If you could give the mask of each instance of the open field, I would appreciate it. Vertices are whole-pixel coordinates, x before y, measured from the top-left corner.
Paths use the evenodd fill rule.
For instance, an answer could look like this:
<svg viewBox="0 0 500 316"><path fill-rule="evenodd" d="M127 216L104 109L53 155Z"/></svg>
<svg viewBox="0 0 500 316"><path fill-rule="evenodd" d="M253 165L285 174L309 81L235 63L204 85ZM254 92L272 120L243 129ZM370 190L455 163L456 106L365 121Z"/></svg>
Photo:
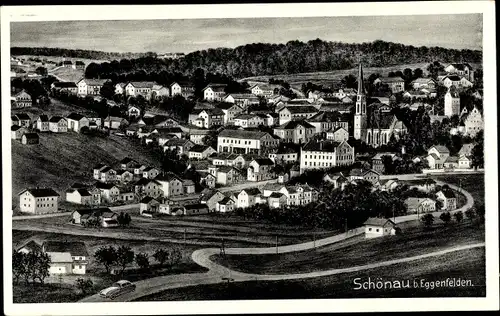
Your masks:
<svg viewBox="0 0 500 316"><path fill-rule="evenodd" d="M486 293L485 280L485 253L484 248L455 252L441 256L414 261L410 264L404 263L353 273L348 273L316 278L278 281L255 281L236 283L196 286L164 291L159 293L141 298L136 301L169 301L192 300L222 300L265 299L362 298L405 297L484 297ZM421 279L428 281L442 281L448 278L459 278L471 281L472 286L450 288L444 287L428 288L422 287L414 288L412 282L416 281L419 285ZM358 278L359 283L380 278L384 281L391 281L410 282L412 288L404 288L360 289L353 281Z"/></svg>
<svg viewBox="0 0 500 316"><path fill-rule="evenodd" d="M237 271L260 274L275 274L302 273L355 266L367 263L374 263L384 261L388 259L395 259L414 256L463 244L484 241L484 226L479 226L468 222L460 224L453 223L446 226L440 223L430 229L426 229L421 226L406 229L401 235L370 239L366 240L358 237L353 241L347 240L341 243L306 251L284 254L260 255L228 255L224 258L218 255L212 257L215 261Z"/></svg>
<svg viewBox="0 0 500 316"><path fill-rule="evenodd" d="M48 75L53 75L61 81L64 81L77 82L84 77L84 70L80 70L67 67L59 67L61 68L56 68L48 73L50 74Z"/></svg>
<svg viewBox="0 0 500 316"><path fill-rule="evenodd" d="M140 162L155 165L159 163L139 145L124 137L120 137L112 134L107 138L94 137L71 132L58 134L48 133L40 133L40 144L28 146L22 144L17 140L11 140L12 148L12 173L13 179L12 188L14 205L18 204L17 193L28 187L51 187L63 196L64 191L75 182L87 182L92 180L92 169L95 164L102 163L113 165L126 156L133 158Z"/></svg>
<svg viewBox="0 0 500 316"><path fill-rule="evenodd" d="M39 58L37 59L52 61L58 63L63 61L63 57L61 56L51 56L31 55L18 55L14 56L20 59L25 59L26 61L31 63L33 61L28 61L28 58ZM77 61L82 61L87 65L92 62L99 63L105 62L109 62L109 60L102 60L90 59L82 58L64 57L65 60L70 60L74 62Z"/></svg>
<svg viewBox="0 0 500 316"><path fill-rule="evenodd" d="M461 185L462 188L470 193L474 199L475 204L484 204L485 196L485 181L484 174L467 174L465 175L438 175L432 176L432 178L452 184L459 186Z"/></svg>
<svg viewBox="0 0 500 316"><path fill-rule="evenodd" d="M37 119L40 115L44 114L50 116L61 116L65 117L73 112L79 113L83 115L97 115L90 110L70 104L68 104L53 98L50 98L51 103L47 109L41 109L38 107L32 107L15 109L11 109L12 114L22 113L26 113L31 116L32 121Z"/></svg>
<svg viewBox="0 0 500 316"><path fill-rule="evenodd" d="M299 89L303 83L310 82L316 84L322 84L330 87L332 84L340 81L344 77L350 74L356 76L357 76L358 67L350 69L340 70L325 72L304 73L280 75L270 75L250 77L242 79L239 81L250 82L268 82L270 78L278 79L286 81L291 85ZM392 71L402 71L406 68L416 69L417 68L421 68L426 76L427 71L426 70L428 63L416 63L414 64L408 64L383 67L374 67L362 68L366 79L371 73L380 73L382 76L387 77L388 73Z"/></svg>

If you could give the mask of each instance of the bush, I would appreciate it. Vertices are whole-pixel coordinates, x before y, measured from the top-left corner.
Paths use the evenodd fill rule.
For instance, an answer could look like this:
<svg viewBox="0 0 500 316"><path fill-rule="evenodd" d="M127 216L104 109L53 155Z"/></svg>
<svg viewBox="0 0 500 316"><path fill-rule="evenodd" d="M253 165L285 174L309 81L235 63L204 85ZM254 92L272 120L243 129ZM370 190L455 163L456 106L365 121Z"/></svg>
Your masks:
<svg viewBox="0 0 500 316"><path fill-rule="evenodd" d="M428 213L421 217L421 220L425 226L426 227L428 228L432 226L434 222L434 216L432 214Z"/></svg>
<svg viewBox="0 0 500 316"><path fill-rule="evenodd" d="M440 219L445 223L446 226L451 220L451 214L449 212L445 212L440 215Z"/></svg>
<svg viewBox="0 0 500 316"><path fill-rule="evenodd" d="M137 264L141 269L145 270L149 268L149 257L147 253L139 253L135 256L135 260Z"/></svg>
<svg viewBox="0 0 500 316"><path fill-rule="evenodd" d="M457 223L459 223L463 220L464 214L463 216L463 212L459 211L459 212L454 213L454 216Z"/></svg>
<svg viewBox="0 0 500 316"><path fill-rule="evenodd" d="M84 295L91 292L93 288L93 283L91 279L84 280L83 278L78 278L76 281L76 285L77 287Z"/></svg>

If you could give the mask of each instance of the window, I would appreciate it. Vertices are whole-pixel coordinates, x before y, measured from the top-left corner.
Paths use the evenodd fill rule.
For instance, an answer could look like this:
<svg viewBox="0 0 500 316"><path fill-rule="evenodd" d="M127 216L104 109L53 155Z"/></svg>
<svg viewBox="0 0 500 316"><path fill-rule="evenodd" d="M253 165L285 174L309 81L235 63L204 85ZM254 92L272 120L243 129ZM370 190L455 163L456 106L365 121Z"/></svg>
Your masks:
<svg viewBox="0 0 500 316"><path fill-rule="evenodd" d="M379 232L379 229L376 229L376 232Z"/></svg>
<svg viewBox="0 0 500 316"><path fill-rule="evenodd" d="M372 228L369 228L369 231L372 231Z"/></svg>

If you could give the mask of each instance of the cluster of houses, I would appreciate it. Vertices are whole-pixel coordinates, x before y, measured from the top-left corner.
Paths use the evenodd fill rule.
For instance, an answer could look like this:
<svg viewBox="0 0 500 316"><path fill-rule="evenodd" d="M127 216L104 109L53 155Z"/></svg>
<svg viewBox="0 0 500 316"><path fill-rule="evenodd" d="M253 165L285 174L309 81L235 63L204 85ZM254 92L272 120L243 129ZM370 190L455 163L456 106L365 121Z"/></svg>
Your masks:
<svg viewBox="0 0 500 316"><path fill-rule="evenodd" d="M445 170L464 169L471 169L472 160L471 155L474 144L464 144L460 150L456 155L450 155L450 151L446 146L440 145L436 145L429 148L426 158L430 169L441 169Z"/></svg>
<svg viewBox="0 0 500 316"><path fill-rule="evenodd" d="M17 252L26 253L39 252L45 253L50 257L49 270L49 275L66 275L71 274L78 275L82 275L86 274L87 266L89 262L90 255L84 242L78 241L73 241L47 240L40 244L33 240L31 240L15 248Z"/></svg>

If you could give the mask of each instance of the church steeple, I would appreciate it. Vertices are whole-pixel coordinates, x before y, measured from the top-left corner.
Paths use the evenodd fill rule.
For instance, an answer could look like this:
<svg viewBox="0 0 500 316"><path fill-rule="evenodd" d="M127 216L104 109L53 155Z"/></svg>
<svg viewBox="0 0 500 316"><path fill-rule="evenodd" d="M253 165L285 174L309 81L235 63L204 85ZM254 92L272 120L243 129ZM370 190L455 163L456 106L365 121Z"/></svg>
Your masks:
<svg viewBox="0 0 500 316"><path fill-rule="evenodd" d="M365 93L364 83L363 76L363 72L362 65L363 64L359 63L358 78L358 89L357 94L360 95L364 95Z"/></svg>

